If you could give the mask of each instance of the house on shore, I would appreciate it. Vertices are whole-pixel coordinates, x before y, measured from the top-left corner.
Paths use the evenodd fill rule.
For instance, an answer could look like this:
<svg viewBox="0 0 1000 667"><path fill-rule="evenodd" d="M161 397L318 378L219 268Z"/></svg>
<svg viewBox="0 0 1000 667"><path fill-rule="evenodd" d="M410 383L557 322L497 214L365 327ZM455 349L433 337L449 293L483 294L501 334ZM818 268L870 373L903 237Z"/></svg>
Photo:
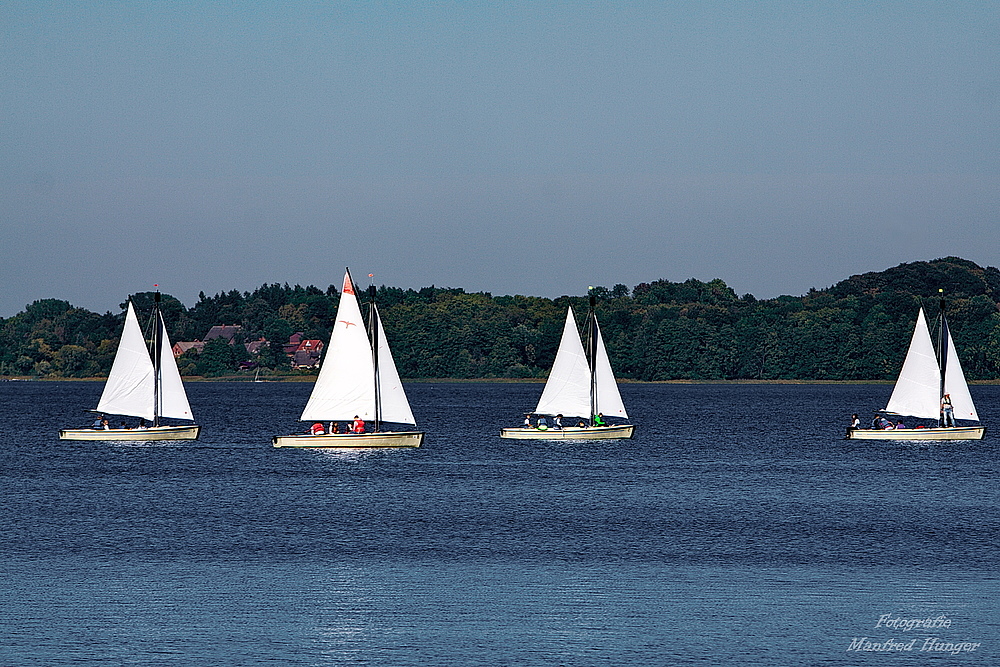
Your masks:
<svg viewBox="0 0 1000 667"><path fill-rule="evenodd" d="M228 343L232 344L236 336L242 332L242 326L238 325L214 325L208 332L203 339L206 342L218 338L224 338Z"/></svg>
<svg viewBox="0 0 1000 667"><path fill-rule="evenodd" d="M291 363L294 369L304 369L317 368L320 363L321 355L324 345L322 341L317 339L302 339L300 334L296 334L300 337L297 345L292 353Z"/></svg>
<svg viewBox="0 0 1000 667"><path fill-rule="evenodd" d="M296 369L313 369L319 366L324 344L320 339L306 339L301 331L290 335L288 342L282 345L283 351L288 358L291 366ZM214 325L206 334L202 340L174 342L172 349L175 358L189 351L193 350L200 354L209 340L222 339L232 345L237 337L242 333L242 327L238 325ZM262 337L256 340L243 343L247 351L251 356L256 357L264 347L270 346L270 342ZM256 362L243 362L242 367L247 368L255 366Z"/></svg>
<svg viewBox="0 0 1000 667"><path fill-rule="evenodd" d="M177 341L172 346L172 353L175 358L179 357L183 354L193 349L195 352L200 354L203 350L205 342L201 341Z"/></svg>
<svg viewBox="0 0 1000 667"><path fill-rule="evenodd" d="M172 351L175 358L191 350L195 350L199 354L203 351L205 344L209 341L220 338L232 345L237 335L241 333L242 329L241 325L214 325L201 340L189 341L176 341L172 347ZM257 351L260 346L259 341L254 341ZM247 348L248 352L255 353L250 350L249 345Z"/></svg>

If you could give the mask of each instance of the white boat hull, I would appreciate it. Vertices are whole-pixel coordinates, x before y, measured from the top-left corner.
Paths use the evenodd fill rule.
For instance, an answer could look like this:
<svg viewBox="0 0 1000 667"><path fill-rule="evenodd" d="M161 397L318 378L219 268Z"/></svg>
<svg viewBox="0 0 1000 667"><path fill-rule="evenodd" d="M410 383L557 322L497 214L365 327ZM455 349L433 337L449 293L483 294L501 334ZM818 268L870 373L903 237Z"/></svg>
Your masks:
<svg viewBox="0 0 1000 667"><path fill-rule="evenodd" d="M66 440L104 441L149 441L172 440L196 440L199 436L201 427L196 425L188 426L167 426L151 427L144 429L64 429L59 431L59 438Z"/></svg>
<svg viewBox="0 0 1000 667"><path fill-rule="evenodd" d="M590 440L629 439L633 437L635 425L628 424L624 425L601 427L565 427L561 429L552 429L542 430L535 428L506 428L501 430L500 437L503 438L525 440Z"/></svg>
<svg viewBox="0 0 1000 667"><path fill-rule="evenodd" d="M847 439L907 441L982 440L985 430L985 426L963 426L961 427L940 427L921 429L859 429L849 428L846 435Z"/></svg>
<svg viewBox="0 0 1000 667"><path fill-rule="evenodd" d="M306 434L283 436L274 436L272 441L273 447L320 448L381 448L404 447L418 447L422 444L424 432L385 432L356 434L352 433L315 435Z"/></svg>

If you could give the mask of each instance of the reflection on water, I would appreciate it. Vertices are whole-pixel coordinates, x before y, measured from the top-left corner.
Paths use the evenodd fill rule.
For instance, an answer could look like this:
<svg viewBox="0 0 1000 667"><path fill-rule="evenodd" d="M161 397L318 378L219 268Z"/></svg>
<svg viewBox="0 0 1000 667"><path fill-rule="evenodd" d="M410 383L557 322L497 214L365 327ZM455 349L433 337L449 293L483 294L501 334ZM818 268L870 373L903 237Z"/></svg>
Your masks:
<svg viewBox="0 0 1000 667"><path fill-rule="evenodd" d="M405 456L408 448L346 448L342 449L330 448L321 448L317 449L305 448L298 450L291 448L284 448L288 451L305 451L321 459L329 459L340 462L351 462L375 460L396 456Z"/></svg>

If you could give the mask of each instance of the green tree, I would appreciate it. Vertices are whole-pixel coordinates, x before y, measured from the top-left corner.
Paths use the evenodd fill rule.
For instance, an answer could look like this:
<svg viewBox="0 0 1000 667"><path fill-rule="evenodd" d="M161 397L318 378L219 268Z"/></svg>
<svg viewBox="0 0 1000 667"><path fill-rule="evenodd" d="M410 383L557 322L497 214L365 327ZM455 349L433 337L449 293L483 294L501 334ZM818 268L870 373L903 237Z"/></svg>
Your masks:
<svg viewBox="0 0 1000 667"><path fill-rule="evenodd" d="M231 345L223 339L217 338L207 342L201 352L196 358L195 367L196 374L208 377L216 377L233 373L238 369L239 364L245 357L245 349L240 345ZM243 355L239 354L239 350L243 350Z"/></svg>
<svg viewBox="0 0 1000 667"><path fill-rule="evenodd" d="M85 347L74 345L62 345L52 356L52 366L55 374L61 377L85 377L90 366L90 355Z"/></svg>

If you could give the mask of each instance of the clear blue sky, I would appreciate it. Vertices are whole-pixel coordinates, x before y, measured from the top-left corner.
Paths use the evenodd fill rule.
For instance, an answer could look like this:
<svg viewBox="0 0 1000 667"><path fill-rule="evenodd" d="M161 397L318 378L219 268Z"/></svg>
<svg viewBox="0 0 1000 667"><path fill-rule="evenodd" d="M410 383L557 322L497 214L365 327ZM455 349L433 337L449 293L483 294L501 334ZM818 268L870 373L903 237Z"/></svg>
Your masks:
<svg viewBox="0 0 1000 667"><path fill-rule="evenodd" d="M440 286L544 296L584 293L588 285L721 278L738 291L764 298L825 287L853 274L952 254L996 266L1000 223L1000 2L290 2L31 2L0 2L0 316L9 317L37 298L60 298L101 313L157 283L191 307L202 291L252 290L264 283L339 284L344 269L398 287Z"/></svg>

